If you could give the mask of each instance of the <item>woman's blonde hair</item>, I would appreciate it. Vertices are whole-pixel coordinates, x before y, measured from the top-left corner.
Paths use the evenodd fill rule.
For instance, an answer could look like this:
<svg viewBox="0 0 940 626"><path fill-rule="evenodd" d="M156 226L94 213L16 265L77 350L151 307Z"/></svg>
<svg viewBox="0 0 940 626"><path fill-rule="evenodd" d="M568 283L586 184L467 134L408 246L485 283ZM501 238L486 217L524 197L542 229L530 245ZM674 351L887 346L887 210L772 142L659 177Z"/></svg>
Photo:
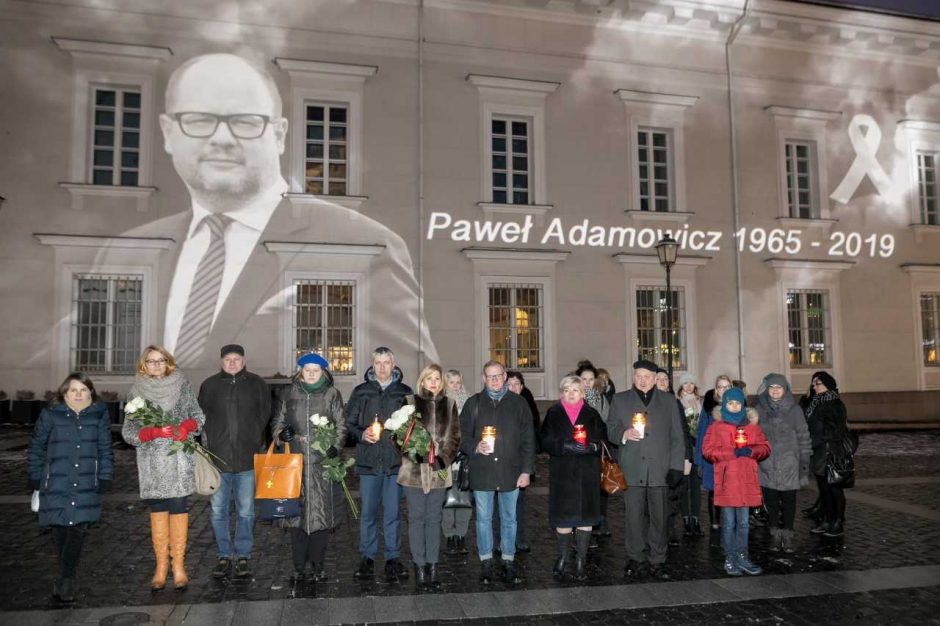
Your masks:
<svg viewBox="0 0 940 626"><path fill-rule="evenodd" d="M434 372L438 374L441 380L442 384L436 395L442 394L445 386L443 385L444 379L444 375L442 367L435 363L433 363L426 366L419 374L416 385L415 392L419 394L424 391L423 384L426 379Z"/></svg>
<svg viewBox="0 0 940 626"><path fill-rule="evenodd" d="M148 374L145 363L147 356L150 352L159 352L166 361L167 366L165 375L170 375L176 368L176 363L174 358L166 349L161 346L155 345L148 345L142 352L137 362L136 369L137 374L147 376Z"/></svg>
<svg viewBox="0 0 940 626"><path fill-rule="evenodd" d="M580 377L575 375L569 375L562 378L559 384L559 392L563 393L567 387L575 386L579 389L583 389L582 384Z"/></svg>

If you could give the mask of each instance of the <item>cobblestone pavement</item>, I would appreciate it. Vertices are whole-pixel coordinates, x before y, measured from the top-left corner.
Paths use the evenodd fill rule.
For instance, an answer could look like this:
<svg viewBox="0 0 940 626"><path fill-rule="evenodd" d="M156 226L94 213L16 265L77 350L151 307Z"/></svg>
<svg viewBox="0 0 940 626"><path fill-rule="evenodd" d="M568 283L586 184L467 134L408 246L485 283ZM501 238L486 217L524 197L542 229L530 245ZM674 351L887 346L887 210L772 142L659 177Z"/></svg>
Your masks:
<svg viewBox="0 0 940 626"><path fill-rule="evenodd" d="M365 583L351 578L357 563L358 525L344 526L331 535L326 567L330 579L322 584L292 585L288 537L283 531L266 524L256 524L251 579L215 581L208 576L216 559L207 498L190 497L190 544L186 561L191 579L188 591L150 594L148 584L153 565L147 511L137 498L137 476L133 450L117 445L115 490L105 498L101 522L89 533L80 570L77 608L218 604L260 607L287 599L384 597L405 599L417 595L412 580L389 584L380 577ZM863 434L857 460L859 483L850 495L878 496L861 501L849 500L844 540L824 540L810 534L808 520L797 517L797 554L782 557L765 551L768 538L765 528L751 530L751 555L770 574L784 575L940 565L940 431ZM50 534L39 527L29 510L25 479L25 452L29 430L5 426L0 431L0 563L6 582L0 588L0 610L11 611L58 609L49 596L56 569ZM512 587L499 582L485 588L477 582L478 564L473 548L467 557L441 556L442 595L511 590L568 590L572 592L623 584L623 499L610 499L611 538L601 540L599 548L591 552L589 581L578 585L553 579L554 532L547 527L547 462L539 460L540 479L527 492L526 530L534 551L516 558L525 570L525 582ZM643 608L644 621L720 623L742 617L744 623L768 623L767 614L782 615L776 622L799 623L818 614L832 616L821 623L840 623L858 616L876 624L892 605L902 613L894 622L914 623L915 618L940 615L929 589L899 589L817 597L804 606L798 598L698 606ZM671 549L667 563L673 581L706 581L723 577L717 533L701 538L683 538L683 544ZM563 619L560 615L501 617L496 621L465 620L455 623L537 624L542 623L632 623L639 620L638 609L580 613L589 602L573 596ZM801 491L798 506L807 507L815 498L814 490ZM402 559L408 561L407 532L403 532ZM472 523L467 546L476 545ZM451 617L442 604L440 618ZM753 615L740 607L753 605Z"/></svg>

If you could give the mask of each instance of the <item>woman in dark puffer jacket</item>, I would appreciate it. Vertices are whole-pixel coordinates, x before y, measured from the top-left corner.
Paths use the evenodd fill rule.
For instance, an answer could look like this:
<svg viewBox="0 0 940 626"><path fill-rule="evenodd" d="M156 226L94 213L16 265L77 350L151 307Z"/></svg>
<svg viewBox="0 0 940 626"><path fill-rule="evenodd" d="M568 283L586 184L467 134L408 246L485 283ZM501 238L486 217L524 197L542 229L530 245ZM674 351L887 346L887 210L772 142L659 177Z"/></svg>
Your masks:
<svg viewBox="0 0 940 626"><path fill-rule="evenodd" d="M77 372L69 375L59 387L55 402L43 410L34 429L28 453L28 483L30 489L39 490L39 524L44 527L51 527L56 546L59 566L59 578L54 587L53 595L60 602L74 601L76 573L84 537L89 525L99 520L101 512L101 494L111 487L113 472L113 455L111 445L110 419L106 406L98 401L92 381L83 373Z"/></svg>

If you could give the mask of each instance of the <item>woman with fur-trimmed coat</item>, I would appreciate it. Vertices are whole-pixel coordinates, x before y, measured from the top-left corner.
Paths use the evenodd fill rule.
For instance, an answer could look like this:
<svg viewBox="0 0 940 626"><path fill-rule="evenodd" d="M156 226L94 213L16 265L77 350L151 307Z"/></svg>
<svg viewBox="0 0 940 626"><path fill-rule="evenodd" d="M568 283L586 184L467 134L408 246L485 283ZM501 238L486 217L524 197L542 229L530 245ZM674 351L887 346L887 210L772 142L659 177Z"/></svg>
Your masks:
<svg viewBox="0 0 940 626"><path fill-rule="evenodd" d="M407 502L409 543L415 570L415 583L418 588L438 588L439 584L437 565L440 549L441 526L446 489L452 486L452 477L449 469L458 452L460 441L460 424L455 400L444 393L443 370L438 364L431 364L424 368L418 378L414 398L415 412L421 415L415 426L422 425L431 436L431 446L427 458L416 461L403 454L397 481L403 488Z"/></svg>

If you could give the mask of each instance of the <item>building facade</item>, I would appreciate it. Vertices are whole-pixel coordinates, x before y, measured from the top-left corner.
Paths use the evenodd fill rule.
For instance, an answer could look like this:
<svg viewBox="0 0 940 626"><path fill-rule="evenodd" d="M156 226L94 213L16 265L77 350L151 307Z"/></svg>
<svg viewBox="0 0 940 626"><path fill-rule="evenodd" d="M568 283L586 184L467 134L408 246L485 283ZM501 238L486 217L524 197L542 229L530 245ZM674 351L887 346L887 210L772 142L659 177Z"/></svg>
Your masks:
<svg viewBox="0 0 940 626"><path fill-rule="evenodd" d="M0 372L5 390L54 388L69 370L86 369L101 388L126 392L141 348L163 342L167 321L161 301L169 279L160 269L181 241L146 225L192 210L190 196L167 154L161 119L169 75L189 58L218 51L235 54L265 69L275 80L287 125L280 165L293 220L320 223L323 235L259 238L251 252L280 268L275 284L257 285L258 292L274 293L253 311L248 366L263 376L289 373L297 353L312 349L327 355L344 394L363 377L374 346L385 342L397 353L408 382L429 358L463 371L468 388L477 388L481 363L493 357L522 372L537 398L554 398L557 381L584 357L607 369L622 389L638 356L664 362L671 334L674 370L694 372L704 390L720 372L756 384L767 371L787 373L796 391L807 389L812 371L831 370L845 392L919 392L940 389L940 165L940 25L936 22L773 0L549 0L353 0L160 3L118 2L0 3L2 97L0 174L2 278ZM382 296L377 258L400 245L417 290ZM353 233L358 220L381 224L392 235L334 236L338 224L319 219L325 207L339 207ZM668 292L654 246L667 231L681 243ZM417 324L376 331L380 321L407 307ZM190 373L196 381L211 370L200 365ZM218 315L216 337L228 331Z"/></svg>

